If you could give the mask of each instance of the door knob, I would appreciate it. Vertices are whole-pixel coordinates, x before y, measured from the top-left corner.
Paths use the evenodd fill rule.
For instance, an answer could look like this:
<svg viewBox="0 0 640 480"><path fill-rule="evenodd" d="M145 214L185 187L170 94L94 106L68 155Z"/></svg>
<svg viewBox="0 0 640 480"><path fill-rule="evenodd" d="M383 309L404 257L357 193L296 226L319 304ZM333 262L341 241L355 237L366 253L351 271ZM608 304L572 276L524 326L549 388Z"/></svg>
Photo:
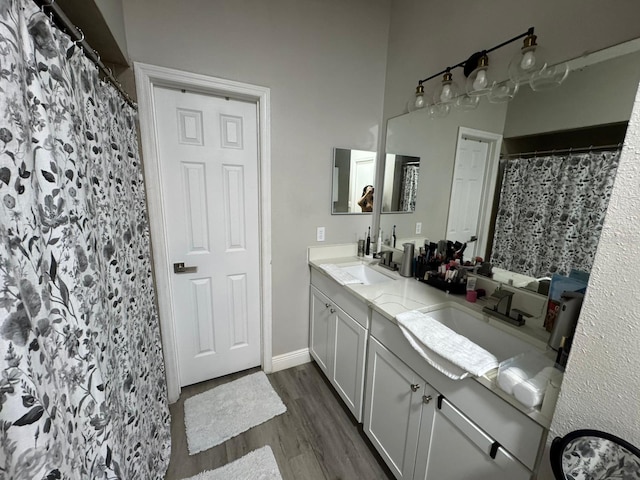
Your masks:
<svg viewBox="0 0 640 480"><path fill-rule="evenodd" d="M422 397L423 401L423 403L427 404L432 400L432 396L430 395L426 395Z"/></svg>
<svg viewBox="0 0 640 480"><path fill-rule="evenodd" d="M185 266L183 262L179 262L181 263L174 263L173 265L173 269L174 273L178 274L181 273L196 273L197 271L197 266Z"/></svg>
<svg viewBox="0 0 640 480"><path fill-rule="evenodd" d="M420 388L420 384L411 384L411 389L414 393L415 392Z"/></svg>

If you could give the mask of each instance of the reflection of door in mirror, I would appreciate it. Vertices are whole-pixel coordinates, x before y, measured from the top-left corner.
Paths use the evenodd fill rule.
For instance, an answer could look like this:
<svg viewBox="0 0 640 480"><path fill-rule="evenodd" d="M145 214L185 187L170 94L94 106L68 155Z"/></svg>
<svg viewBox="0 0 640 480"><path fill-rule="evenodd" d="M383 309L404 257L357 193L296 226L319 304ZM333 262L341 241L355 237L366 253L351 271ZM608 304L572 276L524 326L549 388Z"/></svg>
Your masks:
<svg viewBox="0 0 640 480"><path fill-rule="evenodd" d="M334 148L333 173L332 208L332 214L363 213L363 209L357 204L362 196L363 189L368 185L374 185L375 169L375 162L376 152L338 148Z"/></svg>
<svg viewBox="0 0 640 480"><path fill-rule="evenodd" d="M352 150L351 155L351 180L349 194L349 211L356 212L359 206L361 212L372 212L372 206L369 202L364 206L359 205L359 201L365 193L365 188L372 185L375 173L375 152L358 151Z"/></svg>
<svg viewBox="0 0 640 480"><path fill-rule="evenodd" d="M446 239L463 243L472 237L478 234L480 207L484 188L486 168L488 164L488 144L483 141L462 137L459 142L456 155L446 235ZM468 258L476 257L475 243L468 245L466 253Z"/></svg>
<svg viewBox="0 0 640 480"><path fill-rule="evenodd" d="M383 189L382 208L382 212L405 212L409 213L414 212L417 195L418 184L420 165L420 158L412 156L388 154L386 156Z"/></svg>
<svg viewBox="0 0 640 480"><path fill-rule="evenodd" d="M491 207L495 190L495 180L502 136L498 134L460 127L456 151L447 225L446 239L463 243L468 241L474 236L478 236L478 242L469 244L465 253L467 258L473 258L478 255L484 257L487 240L487 233L491 216Z"/></svg>

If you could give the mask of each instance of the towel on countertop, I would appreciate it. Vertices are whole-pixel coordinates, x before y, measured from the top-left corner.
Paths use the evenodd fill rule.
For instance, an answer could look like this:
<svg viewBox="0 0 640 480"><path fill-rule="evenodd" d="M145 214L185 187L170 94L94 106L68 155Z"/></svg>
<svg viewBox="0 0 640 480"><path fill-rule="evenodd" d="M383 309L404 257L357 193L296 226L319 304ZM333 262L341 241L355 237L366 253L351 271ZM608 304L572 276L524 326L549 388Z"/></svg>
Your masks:
<svg viewBox="0 0 640 480"><path fill-rule="evenodd" d="M453 380L460 380L470 375L481 376L498 367L498 361L496 357L464 336L460 335L428 315L417 311L409 311L395 316L402 332L414 349L432 366Z"/></svg>
<svg viewBox="0 0 640 480"><path fill-rule="evenodd" d="M343 270L335 264L322 264L318 266L322 269L335 280L342 285L359 284L363 283L363 282L349 273Z"/></svg>

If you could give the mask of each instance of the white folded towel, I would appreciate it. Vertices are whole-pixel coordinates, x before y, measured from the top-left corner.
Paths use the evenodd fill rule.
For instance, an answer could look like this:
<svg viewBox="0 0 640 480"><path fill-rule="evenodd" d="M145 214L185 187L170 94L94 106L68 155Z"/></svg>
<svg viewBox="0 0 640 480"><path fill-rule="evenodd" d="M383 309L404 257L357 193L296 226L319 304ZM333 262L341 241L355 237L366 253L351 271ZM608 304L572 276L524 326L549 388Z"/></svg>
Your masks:
<svg viewBox="0 0 640 480"><path fill-rule="evenodd" d="M463 379L469 375L481 376L498 367L498 361L496 357L464 336L460 335L426 314L416 311L410 311L395 316L402 332L414 349L432 366L450 378L457 380Z"/></svg>
<svg viewBox="0 0 640 480"><path fill-rule="evenodd" d="M342 285L359 284L363 283L363 282L349 273L343 270L335 264L322 264L318 266L328 274L335 280Z"/></svg>

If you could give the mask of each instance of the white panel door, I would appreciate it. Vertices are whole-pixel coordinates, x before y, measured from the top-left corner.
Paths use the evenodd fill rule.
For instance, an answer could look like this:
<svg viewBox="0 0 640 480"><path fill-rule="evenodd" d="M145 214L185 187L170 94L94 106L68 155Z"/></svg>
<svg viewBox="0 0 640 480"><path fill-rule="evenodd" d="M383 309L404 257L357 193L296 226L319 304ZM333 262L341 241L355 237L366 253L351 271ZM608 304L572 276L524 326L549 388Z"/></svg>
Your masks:
<svg viewBox="0 0 640 480"><path fill-rule="evenodd" d="M446 239L453 241L467 242L473 235L478 235L480 211L485 185L486 171L488 163L488 143L476 140L461 138L458 145L456 156L449 210ZM475 256L476 243L470 243L465 252L465 258L471 258Z"/></svg>
<svg viewBox="0 0 640 480"><path fill-rule="evenodd" d="M260 329L258 177L257 106L253 103L154 86L157 133L162 180L163 209L166 218L169 255L174 268L169 277L174 297L172 301L177 341L180 385L184 386L260 365ZM184 263L185 269L176 271L175 264Z"/></svg>

